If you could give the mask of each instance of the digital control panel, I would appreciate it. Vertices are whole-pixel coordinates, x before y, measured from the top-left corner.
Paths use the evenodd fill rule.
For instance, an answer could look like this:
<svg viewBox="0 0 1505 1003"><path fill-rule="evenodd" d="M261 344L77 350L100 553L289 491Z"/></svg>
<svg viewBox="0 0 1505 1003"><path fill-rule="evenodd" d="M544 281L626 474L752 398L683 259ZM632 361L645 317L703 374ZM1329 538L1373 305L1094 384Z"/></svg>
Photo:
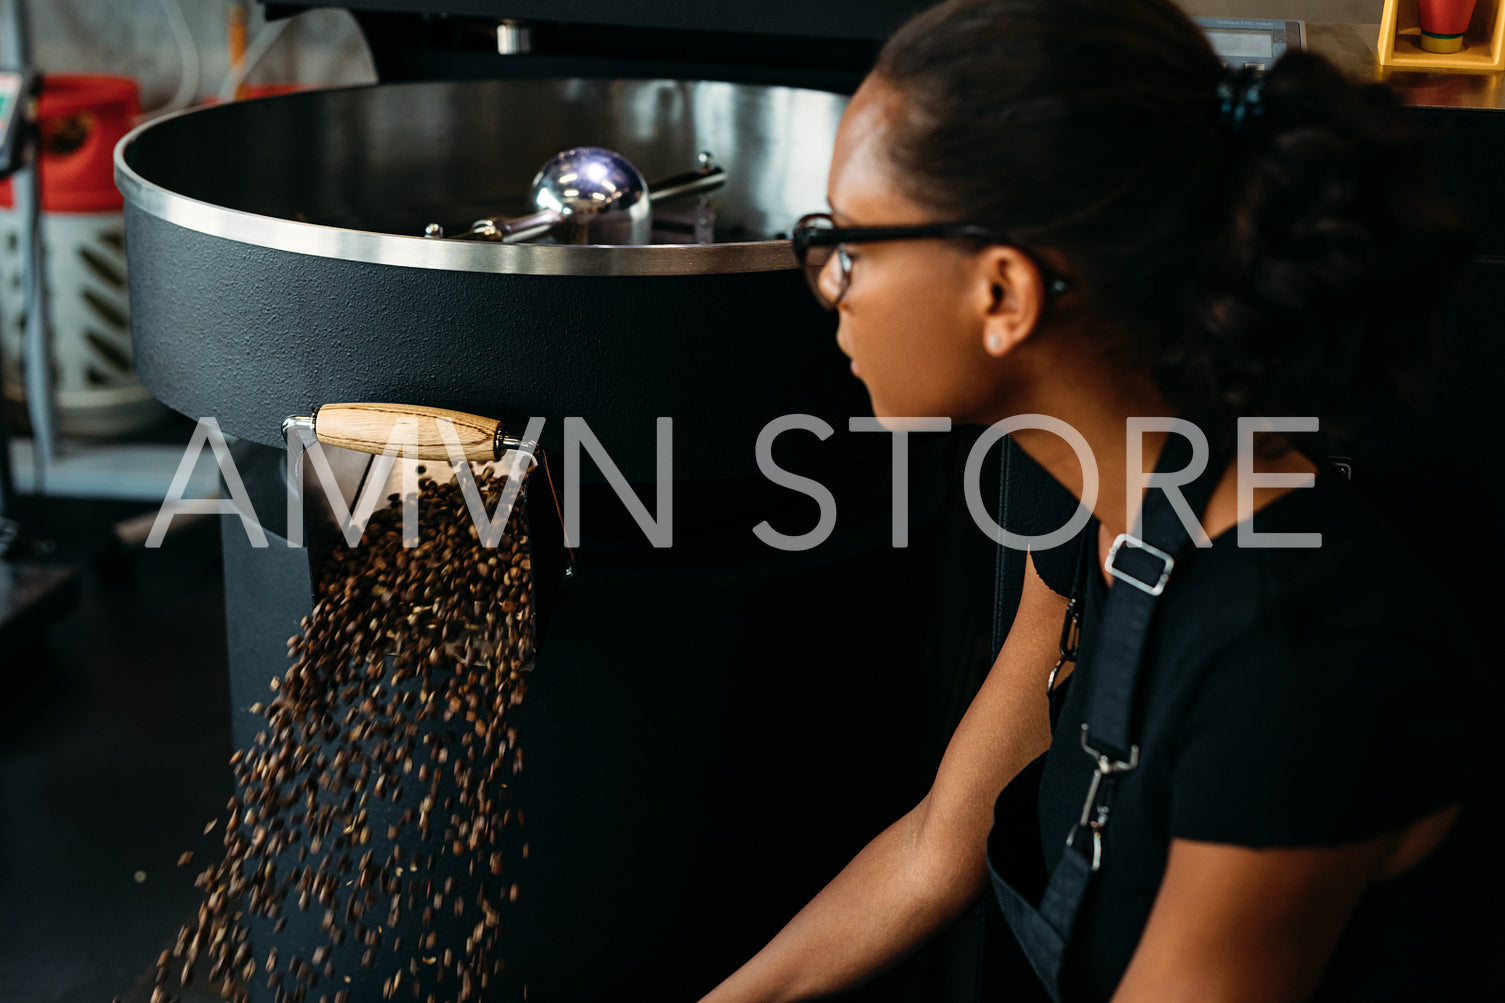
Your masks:
<svg viewBox="0 0 1505 1003"><path fill-rule="evenodd" d="M1235 18L1193 18L1207 36L1217 54L1229 68L1252 68L1266 71L1289 49L1301 49L1305 47L1304 22L1293 20L1243 19Z"/></svg>

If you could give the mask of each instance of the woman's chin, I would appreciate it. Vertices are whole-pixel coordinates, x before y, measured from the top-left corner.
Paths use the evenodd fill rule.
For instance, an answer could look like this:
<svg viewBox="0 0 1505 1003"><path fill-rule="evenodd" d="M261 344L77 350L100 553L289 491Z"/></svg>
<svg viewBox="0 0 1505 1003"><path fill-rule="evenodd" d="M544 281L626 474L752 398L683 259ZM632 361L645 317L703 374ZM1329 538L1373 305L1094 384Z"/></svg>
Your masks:
<svg viewBox="0 0 1505 1003"><path fill-rule="evenodd" d="M946 429L936 427L937 417L919 417L908 415L896 414L883 407L877 401L873 401L874 416L880 425L886 430L893 433L908 432L925 432L942 431Z"/></svg>

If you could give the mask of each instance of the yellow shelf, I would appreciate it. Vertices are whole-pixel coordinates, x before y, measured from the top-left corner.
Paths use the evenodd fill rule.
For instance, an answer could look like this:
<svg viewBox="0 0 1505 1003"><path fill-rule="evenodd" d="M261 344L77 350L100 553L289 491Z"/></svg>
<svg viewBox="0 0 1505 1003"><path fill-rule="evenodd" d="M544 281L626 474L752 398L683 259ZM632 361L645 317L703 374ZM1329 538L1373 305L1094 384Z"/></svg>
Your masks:
<svg viewBox="0 0 1505 1003"><path fill-rule="evenodd" d="M1439 69L1455 71L1505 71L1505 12L1502 0L1478 0L1470 25L1464 36L1464 47L1460 52L1445 54L1429 52L1420 48L1421 31L1417 0L1386 0L1377 45L1377 56L1380 64L1398 68Z"/></svg>

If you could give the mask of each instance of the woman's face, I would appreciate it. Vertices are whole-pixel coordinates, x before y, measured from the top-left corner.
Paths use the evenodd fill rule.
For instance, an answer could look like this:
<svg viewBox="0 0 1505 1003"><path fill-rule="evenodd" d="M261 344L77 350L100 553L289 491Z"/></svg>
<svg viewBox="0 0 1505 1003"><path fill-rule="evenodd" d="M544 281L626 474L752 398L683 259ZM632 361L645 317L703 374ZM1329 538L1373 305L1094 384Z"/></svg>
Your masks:
<svg viewBox="0 0 1505 1003"><path fill-rule="evenodd" d="M878 419L948 416L958 423L975 422L998 409L1001 376L999 351L989 351L988 313L997 290L987 271L996 264L986 250L964 241L926 239L854 244L845 247L852 262L850 284L839 305L838 345L852 360L852 372L865 383ZM890 85L870 77L856 93L839 126L828 182L828 198L837 226L913 225L937 222L934 213L908 199L896 182L886 154L887 124L903 100ZM835 283L837 266L834 254L822 281Z"/></svg>

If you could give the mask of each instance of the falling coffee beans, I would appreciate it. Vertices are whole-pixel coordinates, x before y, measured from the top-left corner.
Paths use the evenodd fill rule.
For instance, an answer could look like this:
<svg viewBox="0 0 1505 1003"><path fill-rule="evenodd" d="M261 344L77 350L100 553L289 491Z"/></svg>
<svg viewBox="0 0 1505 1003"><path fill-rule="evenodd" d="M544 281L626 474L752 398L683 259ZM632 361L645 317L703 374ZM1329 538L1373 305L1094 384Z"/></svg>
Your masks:
<svg viewBox="0 0 1505 1003"><path fill-rule="evenodd" d="M402 547L402 496L373 513L359 547L335 546L318 578L314 608L288 643L289 667L271 682L269 699L252 707L267 724L231 761L236 784L223 825L224 859L197 874L206 900L158 962L155 986L203 981L233 1003L269 998L281 1003L334 1003L375 997L456 1003L515 996L500 986L506 964L501 950L506 907L520 897L516 878L523 813L510 809L508 782L523 764L513 717L524 696L533 653L532 571L523 506L516 504L497 548L482 547L457 482L419 481L419 544ZM494 511L507 480L488 466L473 472L488 512Z"/></svg>

